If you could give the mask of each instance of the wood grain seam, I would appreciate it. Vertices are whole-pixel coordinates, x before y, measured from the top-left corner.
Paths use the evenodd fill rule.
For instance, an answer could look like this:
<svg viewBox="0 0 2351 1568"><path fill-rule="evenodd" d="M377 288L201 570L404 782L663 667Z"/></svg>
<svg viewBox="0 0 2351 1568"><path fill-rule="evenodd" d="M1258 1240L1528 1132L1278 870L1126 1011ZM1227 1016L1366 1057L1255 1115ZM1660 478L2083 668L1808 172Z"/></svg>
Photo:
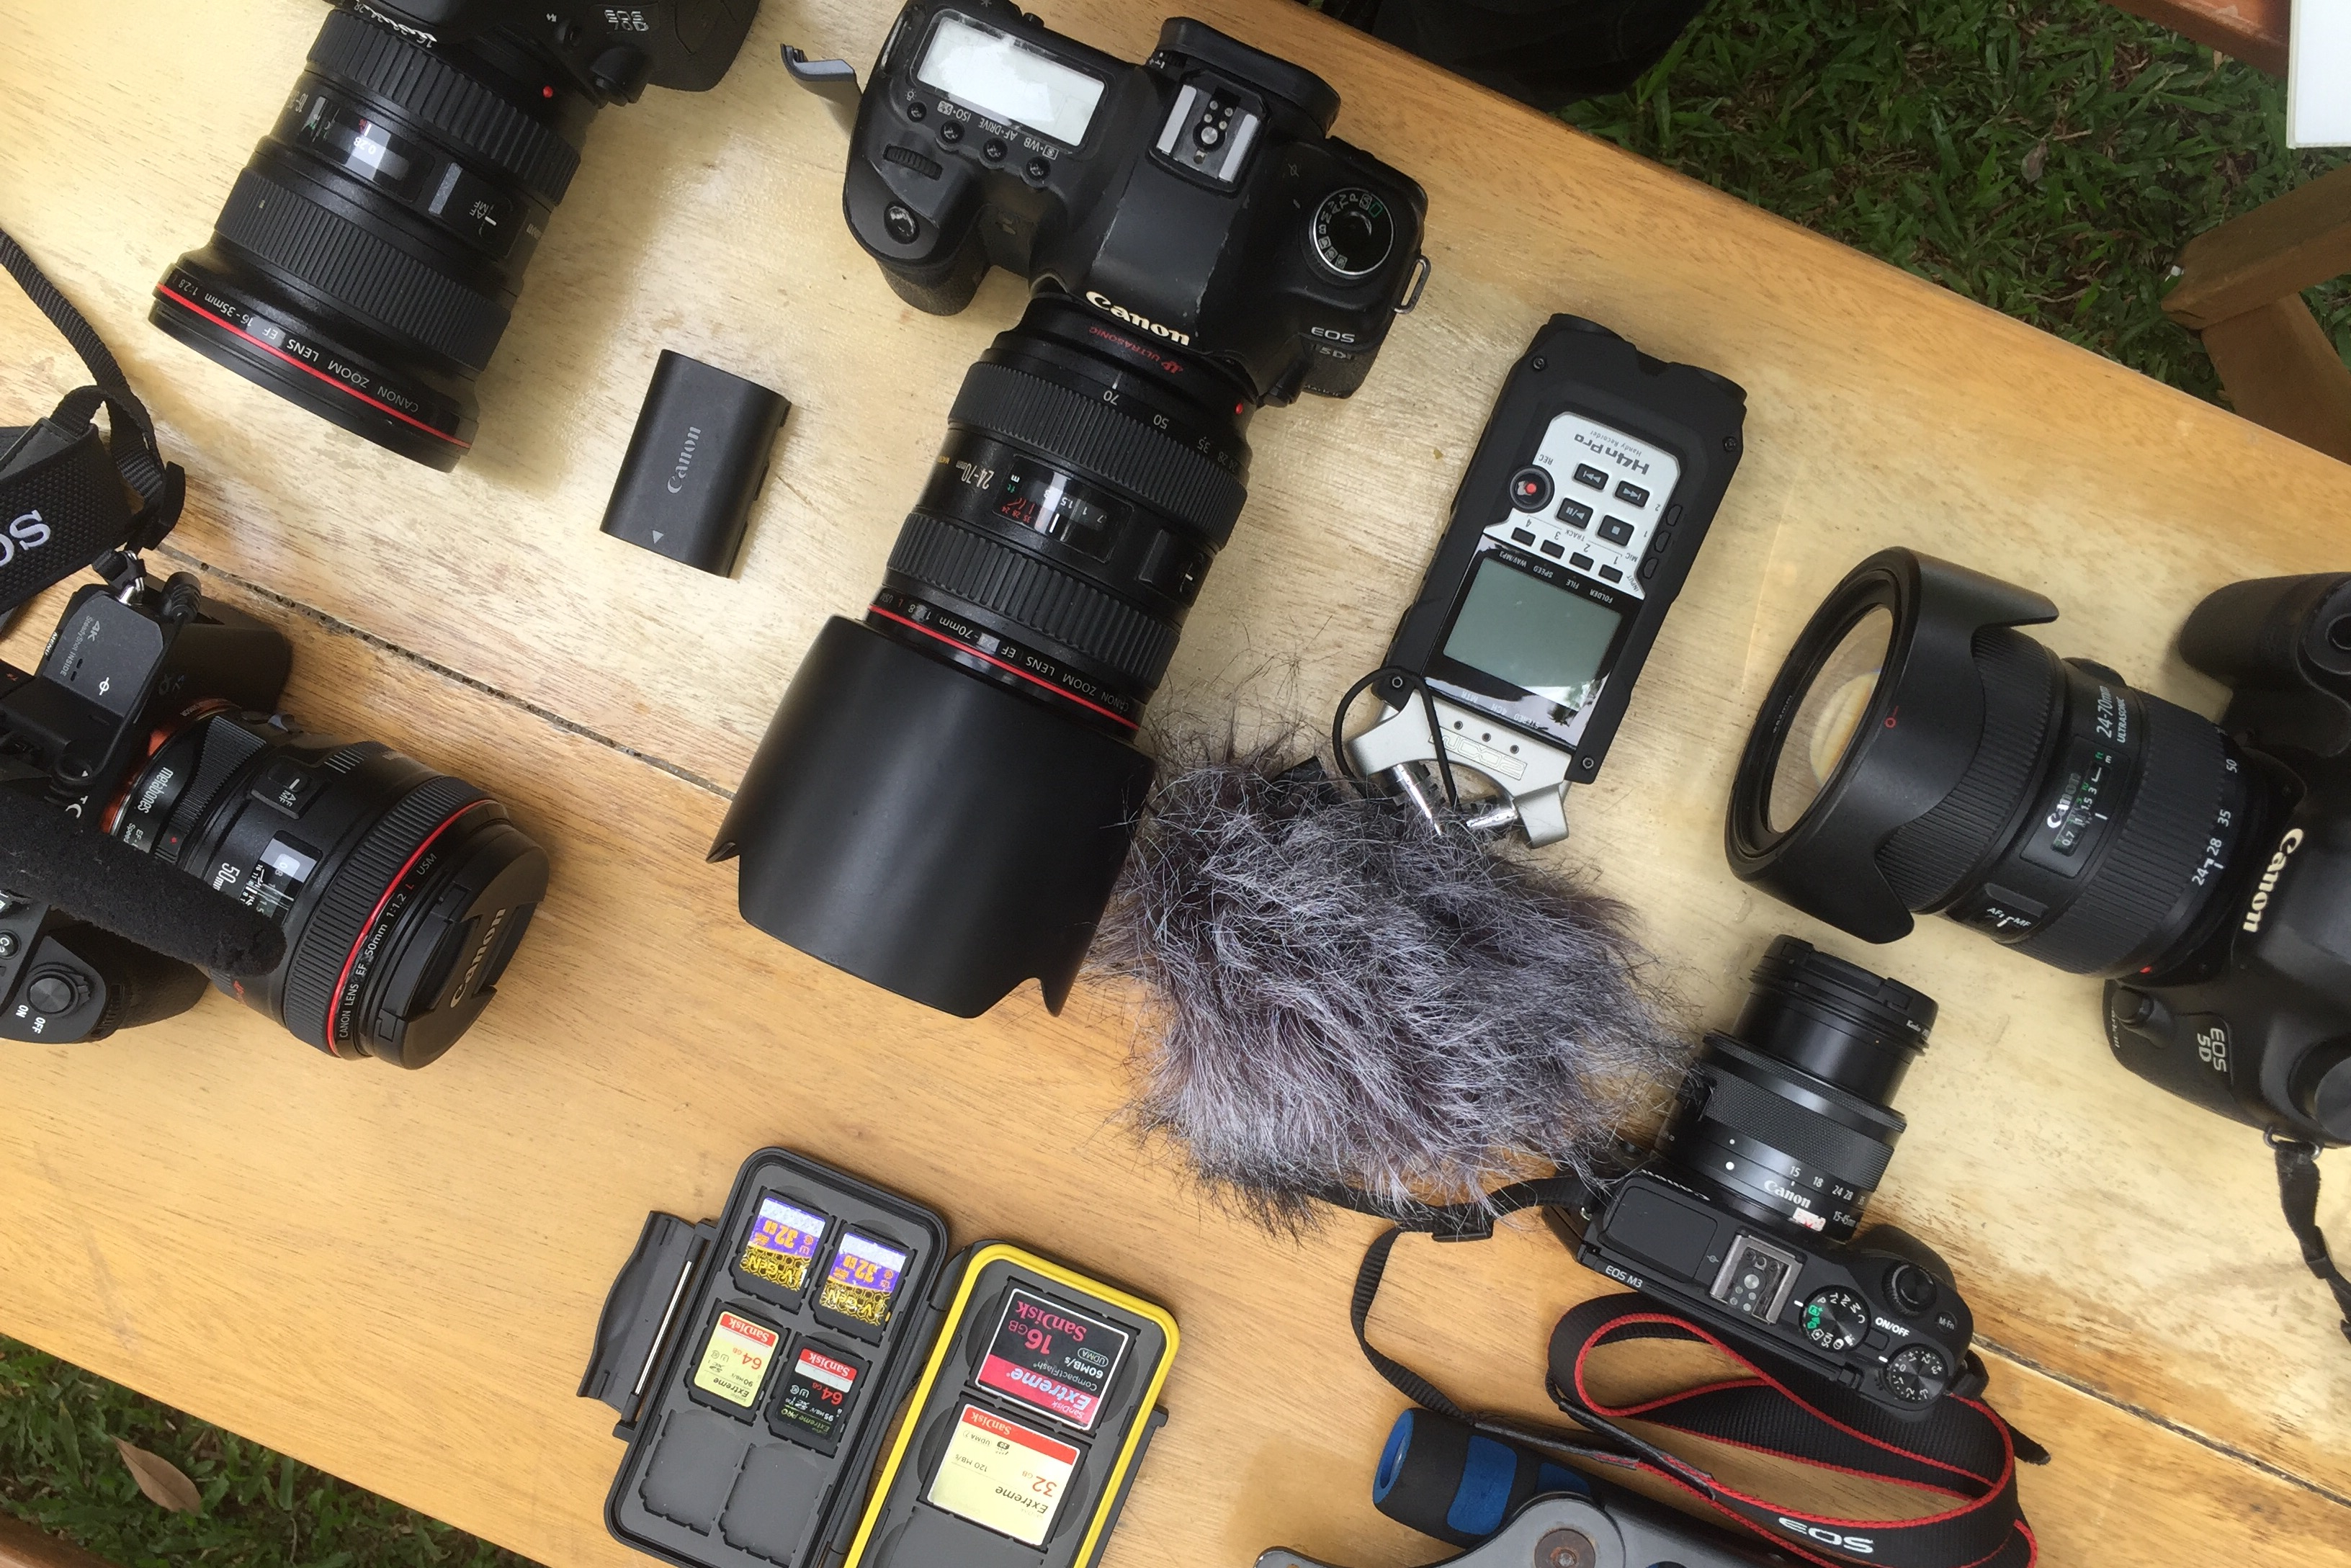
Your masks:
<svg viewBox="0 0 2351 1568"><path fill-rule="evenodd" d="M588 726L344 621L326 612L246 579L165 542L149 552L232 585L237 590L308 621L332 635L349 636L387 656L415 666L528 715L560 731L610 749L731 802L735 792L684 767L630 746Z"/></svg>
<svg viewBox="0 0 2351 1568"><path fill-rule="evenodd" d="M2273 1462L2215 1438L2151 1409L2120 1399L2077 1377L2040 1362L2028 1355L1977 1332L1973 1343L1980 1350L2058 1384L2116 1410L2139 1419L2271 1478L2306 1491L2346 1510L2351 1510L2351 1497L2286 1469Z"/></svg>

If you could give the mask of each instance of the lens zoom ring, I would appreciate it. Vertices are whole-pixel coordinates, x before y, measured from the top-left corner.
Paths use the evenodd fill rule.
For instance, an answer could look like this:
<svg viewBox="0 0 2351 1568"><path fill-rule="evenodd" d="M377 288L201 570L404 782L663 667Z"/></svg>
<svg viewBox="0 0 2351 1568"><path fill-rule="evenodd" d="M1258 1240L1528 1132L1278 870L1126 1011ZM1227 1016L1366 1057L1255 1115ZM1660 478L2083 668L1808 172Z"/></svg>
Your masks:
<svg viewBox="0 0 2351 1568"><path fill-rule="evenodd" d="M1983 725L1975 754L1957 785L1930 811L1892 833L1877 853L1877 865L1905 906L1913 910L1935 906L1949 897L1962 875L1988 852L2032 787L2031 772L2064 683L2055 661L2040 643L2007 627L1987 627L1977 632L1973 652L1984 708Z"/></svg>
<svg viewBox="0 0 2351 1568"><path fill-rule="evenodd" d="M2117 825L2117 839L2074 904L2035 935L2016 945L2018 950L2062 970L2084 974L2112 970L2149 936L2187 888L2189 876L2201 864L2220 802L2226 758L2222 736L2210 721L2160 699L2140 694L2147 725L2138 785Z"/></svg>
<svg viewBox="0 0 2351 1568"><path fill-rule="evenodd" d="M349 219L249 168L240 174L217 225L217 235L352 311L365 316L475 371L487 362L506 328L509 313L503 306L373 235Z"/></svg>
<svg viewBox="0 0 2351 1568"><path fill-rule="evenodd" d="M437 56L339 7L330 15L308 57L316 70L349 82L392 104L468 155L515 179L552 204L560 202L580 162L580 152L557 134Z"/></svg>
<svg viewBox="0 0 2351 1568"><path fill-rule="evenodd" d="M350 853L330 870L329 884L312 910L289 956L282 1005L286 1027L307 1043L323 1048L337 982L376 908L411 856L458 808L486 797L471 784L450 776L435 775L416 787L374 822Z"/></svg>
<svg viewBox="0 0 2351 1568"><path fill-rule="evenodd" d="M1143 498L1153 509L1199 530L1219 549L1228 538L1247 495L1242 482L1200 453L1099 401L1017 370L981 361L969 370L949 414L950 422L1030 447L1082 476L1113 484Z"/></svg>
<svg viewBox="0 0 2351 1568"><path fill-rule="evenodd" d="M1893 1146L1856 1132L1730 1073L1708 1071L1709 1092L1702 1115L1707 1119L1778 1150L1811 1167L1844 1179L1865 1194L1875 1190L1892 1157Z"/></svg>
<svg viewBox="0 0 2351 1568"><path fill-rule="evenodd" d="M1177 644L1177 631L1077 576L1002 541L919 511L909 517L889 560L888 570L951 594L1070 651L1103 664L1148 689L1156 687Z"/></svg>

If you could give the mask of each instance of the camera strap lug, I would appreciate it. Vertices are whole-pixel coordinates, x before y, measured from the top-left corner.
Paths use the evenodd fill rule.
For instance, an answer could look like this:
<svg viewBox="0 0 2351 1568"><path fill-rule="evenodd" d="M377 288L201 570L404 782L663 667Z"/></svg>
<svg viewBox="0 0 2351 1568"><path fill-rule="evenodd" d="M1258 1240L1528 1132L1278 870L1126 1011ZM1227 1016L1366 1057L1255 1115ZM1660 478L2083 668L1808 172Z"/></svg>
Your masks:
<svg viewBox="0 0 2351 1568"><path fill-rule="evenodd" d="M2274 1151L2283 1211L2299 1245L2304 1261L2313 1274L2327 1284L2344 1318L2340 1326L2346 1338L2351 1338L2351 1282L2334 1261L2324 1232L2316 1221L2316 1206L2320 1189L2320 1175L2316 1165L2317 1146L2310 1142L2280 1135L2274 1129L2264 1131L2264 1139Z"/></svg>

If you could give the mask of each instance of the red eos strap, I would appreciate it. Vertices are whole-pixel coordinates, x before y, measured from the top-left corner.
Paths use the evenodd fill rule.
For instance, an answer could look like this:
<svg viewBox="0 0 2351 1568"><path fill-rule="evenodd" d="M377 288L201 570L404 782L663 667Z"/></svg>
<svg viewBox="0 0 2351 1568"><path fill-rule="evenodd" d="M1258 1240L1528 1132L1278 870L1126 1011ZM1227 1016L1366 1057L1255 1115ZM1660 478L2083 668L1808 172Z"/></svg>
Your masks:
<svg viewBox="0 0 2351 1568"><path fill-rule="evenodd" d="M1638 1455L1638 1468L1658 1476L1797 1555L1835 1568L1880 1563L1888 1568L2032 1568L2038 1549L2017 1497L2017 1464L2046 1462L2047 1455L1978 1400L1946 1395L1920 1421L1903 1421L1829 1386L1808 1397L1701 1326L1642 1297L1618 1294L1585 1302L1567 1313L1553 1334L1550 1355L1551 1392L1562 1409ZM1735 1489L1619 1425L1631 1417L1821 1468L1888 1482L1949 1500L1952 1505L1923 1517L1898 1521L1847 1519L1789 1509ZM1600 1348L1644 1338L1706 1343L1744 1369L1746 1375L1631 1405L1610 1405L1593 1396L1585 1381L1587 1361Z"/></svg>

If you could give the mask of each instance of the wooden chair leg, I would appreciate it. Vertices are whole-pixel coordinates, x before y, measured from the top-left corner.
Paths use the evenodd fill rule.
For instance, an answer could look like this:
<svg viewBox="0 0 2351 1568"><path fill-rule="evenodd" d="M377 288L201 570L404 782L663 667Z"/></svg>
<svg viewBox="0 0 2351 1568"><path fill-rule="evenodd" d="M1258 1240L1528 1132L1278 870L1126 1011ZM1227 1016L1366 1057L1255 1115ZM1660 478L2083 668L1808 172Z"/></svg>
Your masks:
<svg viewBox="0 0 2351 1568"><path fill-rule="evenodd" d="M2351 462L2351 372L2299 295L2291 295L2204 328L2203 343L2240 415L2343 461Z"/></svg>
<svg viewBox="0 0 2351 1568"><path fill-rule="evenodd" d="M2194 237L2179 254L2178 280L2163 299L2164 312L2185 328L2198 331L2351 271L2351 166L2325 174Z"/></svg>
<svg viewBox="0 0 2351 1568"><path fill-rule="evenodd" d="M114 1568L107 1561L48 1536L29 1524L5 1514L0 1514L0 1568Z"/></svg>

